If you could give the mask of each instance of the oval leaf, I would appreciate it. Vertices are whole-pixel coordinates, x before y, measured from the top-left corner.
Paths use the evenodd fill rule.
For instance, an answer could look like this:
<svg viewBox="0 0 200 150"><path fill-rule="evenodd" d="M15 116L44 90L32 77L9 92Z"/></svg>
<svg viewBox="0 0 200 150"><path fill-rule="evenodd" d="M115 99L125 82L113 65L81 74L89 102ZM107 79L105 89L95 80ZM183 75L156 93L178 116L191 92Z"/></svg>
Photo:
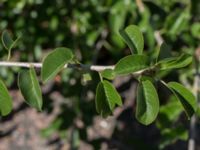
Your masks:
<svg viewBox="0 0 200 150"><path fill-rule="evenodd" d="M112 80L115 78L115 72L111 69L106 69L101 72L102 77L107 79Z"/></svg>
<svg viewBox="0 0 200 150"><path fill-rule="evenodd" d="M145 125L148 125L152 123L156 118L158 114L159 110L159 100L157 92L154 86L151 82L152 81L147 80L145 81L141 81L138 86L137 93L137 97L136 114L136 119L141 123Z"/></svg>
<svg viewBox="0 0 200 150"><path fill-rule="evenodd" d="M71 61L73 57L73 55L70 49L66 48L64 48L60 47L62 48L57 48L52 52L44 59L41 72L42 80L44 83L51 79L55 77L58 72L60 72L62 68L63 68L65 64L69 63L69 61Z"/></svg>
<svg viewBox="0 0 200 150"><path fill-rule="evenodd" d="M3 32L1 37L2 41L2 42L5 48L8 50L11 48L14 41L12 39L8 31L6 30L4 31Z"/></svg>
<svg viewBox="0 0 200 150"><path fill-rule="evenodd" d="M38 82L36 74L34 68L31 67L29 70L26 70L19 73L18 81L18 85L21 92L26 102L31 106L35 108L40 111L42 110L43 101L42 99L42 95L39 83Z"/></svg>
<svg viewBox="0 0 200 150"><path fill-rule="evenodd" d="M111 115L116 105L120 106L122 105L122 101L120 96L117 91L110 82L109 82L105 80L103 81L102 81L98 84L96 92L95 105L96 103L96 109L99 114L101 114L101 116L106 117L109 115Z"/></svg>
<svg viewBox="0 0 200 150"><path fill-rule="evenodd" d="M10 96L8 91L6 87L2 81L0 79L0 115L3 116L7 115L11 112L12 108L12 101L11 96Z"/></svg>
<svg viewBox="0 0 200 150"><path fill-rule="evenodd" d="M127 56L119 60L119 61L115 66L114 71L116 75L126 75L130 73L133 73L137 71L142 70L148 67L147 64L147 57L143 55L131 55Z"/></svg>
<svg viewBox="0 0 200 150"><path fill-rule="evenodd" d="M181 103L184 108L185 111L187 116L190 117L192 116L197 109L197 102L194 95L187 89L182 85L176 82L170 82L167 84L168 86L172 91L176 97Z"/></svg>
<svg viewBox="0 0 200 150"><path fill-rule="evenodd" d="M161 67L160 66L160 70L176 69L185 67L191 63L192 61L192 56L187 54L184 54L176 58L171 57L173 58L168 58L163 60L159 62Z"/></svg>
<svg viewBox="0 0 200 150"><path fill-rule="evenodd" d="M120 31L120 33L122 37L131 50L132 53L141 54L143 53L144 45L144 41L143 36L139 28L140 27L138 27L134 25L129 25L129 26L125 28L126 29Z"/></svg>

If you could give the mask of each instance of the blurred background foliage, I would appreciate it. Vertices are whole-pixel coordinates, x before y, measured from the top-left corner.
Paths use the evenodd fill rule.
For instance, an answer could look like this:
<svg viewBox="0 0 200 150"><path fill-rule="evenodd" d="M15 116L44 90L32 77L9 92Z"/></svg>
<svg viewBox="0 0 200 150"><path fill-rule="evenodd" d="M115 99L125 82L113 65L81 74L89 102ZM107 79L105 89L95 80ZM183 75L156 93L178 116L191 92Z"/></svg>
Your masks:
<svg viewBox="0 0 200 150"><path fill-rule="evenodd" d="M71 48L81 63L88 64L108 65L115 64L120 58L131 53L119 34L119 30L131 24L138 25L143 33L145 41L145 52L149 54L149 58L155 58L157 52L160 46L160 42L164 41L167 45L167 55L179 56L183 51L193 55L199 46L200 34L200 0L194 0L115 0L56 0L52 1L44 0L0 0L0 33L7 28L14 38L22 34L17 47L12 52L12 57L11 61L41 62L44 56L54 48L62 46ZM141 126L135 121L133 104L122 111L115 119L114 130L111 139L105 139L101 138L93 140L88 140L87 128L93 124L93 120L97 116L94 105L94 95L98 77L96 73L90 73L92 80L88 79L90 76L84 72L77 70L64 70L53 82L43 88L45 106L44 107L44 112L50 115L53 109L55 100L50 97L52 92L58 92L64 97L59 106L59 113L49 127L41 131L41 134L48 139L55 132L59 132L60 138L66 141L71 141L71 149L78 149L80 140L90 143L94 149L99 149L101 143L106 141L111 148L116 148L120 149L119 144L113 144L113 140L126 146L126 149L140 148L157 149L161 149L176 148L177 145L186 149L188 134L189 123L183 114L179 103L175 103L169 93L159 84L157 85L160 91L164 91L165 95L160 95L162 107L156 123L148 127ZM191 88L194 80L193 76L194 64L180 71L166 72L160 75L167 81L176 80ZM10 68L0 67L0 74L1 77L11 89L16 89L16 73L20 68ZM127 83L117 87L121 93L129 89L131 84L136 84L135 80L131 79ZM0 45L0 54L1 60L5 59L7 54L1 43ZM119 123L124 123L124 128L120 130ZM133 93L132 99L135 100L134 91L130 91ZM127 97L122 95L125 102ZM77 120L82 124L78 125Z"/></svg>

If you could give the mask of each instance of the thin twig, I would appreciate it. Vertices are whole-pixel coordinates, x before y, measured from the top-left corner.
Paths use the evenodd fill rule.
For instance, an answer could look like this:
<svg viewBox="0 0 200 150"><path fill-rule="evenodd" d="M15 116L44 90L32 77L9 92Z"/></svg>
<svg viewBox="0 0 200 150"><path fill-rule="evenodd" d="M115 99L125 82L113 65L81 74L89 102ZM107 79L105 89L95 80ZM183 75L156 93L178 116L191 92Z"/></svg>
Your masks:
<svg viewBox="0 0 200 150"><path fill-rule="evenodd" d="M96 71L98 72L103 71L107 69L111 69L113 70L115 66L114 65L106 66L93 65L77 64L67 64L63 67L66 68L78 69L85 70ZM30 68L32 66L36 68L42 68L42 63L38 63L24 62L12 62L0 61L0 66L11 67L15 67ZM131 74L136 77L146 72L148 72L148 69L144 69L133 73Z"/></svg>
<svg viewBox="0 0 200 150"><path fill-rule="evenodd" d="M162 35L161 37L160 31L156 31L154 32L154 36L156 40L156 42L157 42L160 47L163 42L164 41Z"/></svg>
<svg viewBox="0 0 200 150"><path fill-rule="evenodd" d="M144 9L144 5L142 1L143 0L136 0L136 4L141 14L142 12L143 14L145 7Z"/></svg>
<svg viewBox="0 0 200 150"><path fill-rule="evenodd" d="M193 115L190 121L190 127L189 131L190 135L188 143L188 150L195 150L195 147L196 143L195 145L196 133L196 125L197 119L195 115ZM199 80L199 76L197 75L195 75L194 80L193 92L195 95L195 96L197 99L198 101L198 94Z"/></svg>
<svg viewBox="0 0 200 150"><path fill-rule="evenodd" d="M104 66L92 65L76 64L69 64L64 66L65 68L69 67L67 68L75 68L87 70L96 71L102 71L106 69L114 69L114 65L110 66ZM0 64L0 66L13 67L19 67L26 68L30 68L30 66L34 66L36 68L40 68L42 67L42 63L25 62L15 62L1 61Z"/></svg>

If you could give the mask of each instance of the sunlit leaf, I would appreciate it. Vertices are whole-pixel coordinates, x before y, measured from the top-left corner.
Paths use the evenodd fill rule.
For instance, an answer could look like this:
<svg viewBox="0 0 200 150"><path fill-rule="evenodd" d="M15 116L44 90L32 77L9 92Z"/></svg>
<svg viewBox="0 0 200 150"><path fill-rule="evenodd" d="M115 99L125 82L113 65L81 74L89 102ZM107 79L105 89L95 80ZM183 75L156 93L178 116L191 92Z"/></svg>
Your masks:
<svg viewBox="0 0 200 150"><path fill-rule="evenodd" d="M137 71L142 70L148 67L147 64L147 57L143 55L131 55L127 56L119 60L119 61L115 66L114 71L116 75L126 75L130 73L133 73Z"/></svg>
<svg viewBox="0 0 200 150"><path fill-rule="evenodd" d="M159 110L159 100L157 92L154 86L151 82L152 81L147 80L145 81L141 81L138 86L137 93L137 98L136 113L136 117L139 122L145 125L148 125L152 123L156 118L158 114Z"/></svg>
<svg viewBox="0 0 200 150"><path fill-rule="evenodd" d="M64 65L68 63L72 60L73 56L73 55L70 49L61 47L62 48L57 48L52 52L44 59L41 72L42 80L44 83L53 78L63 69Z"/></svg>
<svg viewBox="0 0 200 150"><path fill-rule="evenodd" d="M18 81L18 85L21 92L25 100L30 106L35 108L40 111L42 110L43 101L42 99L42 95L39 83L37 79L37 77L34 68L31 67L29 70L25 70L19 73Z"/></svg>
<svg viewBox="0 0 200 150"><path fill-rule="evenodd" d="M121 36L122 36L126 43L129 47L130 48L132 53L141 54L143 53L144 45L144 41L143 36L139 28L140 27L138 27L134 25L129 25L129 26L125 28L126 29L120 31Z"/></svg>
<svg viewBox="0 0 200 150"><path fill-rule="evenodd" d="M6 87L2 81L0 79L0 114L1 116L5 116L9 114L11 112L12 108L12 101L11 96L10 96L8 91Z"/></svg>

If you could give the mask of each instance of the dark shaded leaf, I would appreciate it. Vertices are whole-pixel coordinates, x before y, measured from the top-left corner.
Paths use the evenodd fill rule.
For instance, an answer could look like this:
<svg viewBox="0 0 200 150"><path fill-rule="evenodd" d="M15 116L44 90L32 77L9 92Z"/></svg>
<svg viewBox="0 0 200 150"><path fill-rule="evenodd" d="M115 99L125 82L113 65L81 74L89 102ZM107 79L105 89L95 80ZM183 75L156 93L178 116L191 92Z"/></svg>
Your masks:
<svg viewBox="0 0 200 150"><path fill-rule="evenodd" d="M11 48L14 41L12 39L8 31L6 30L2 32L2 37L1 35L2 42L5 48L8 50Z"/></svg>
<svg viewBox="0 0 200 150"><path fill-rule="evenodd" d="M164 59L172 57L171 56L171 52L170 48L166 43L162 43L160 47L158 56L157 61L163 60Z"/></svg>

